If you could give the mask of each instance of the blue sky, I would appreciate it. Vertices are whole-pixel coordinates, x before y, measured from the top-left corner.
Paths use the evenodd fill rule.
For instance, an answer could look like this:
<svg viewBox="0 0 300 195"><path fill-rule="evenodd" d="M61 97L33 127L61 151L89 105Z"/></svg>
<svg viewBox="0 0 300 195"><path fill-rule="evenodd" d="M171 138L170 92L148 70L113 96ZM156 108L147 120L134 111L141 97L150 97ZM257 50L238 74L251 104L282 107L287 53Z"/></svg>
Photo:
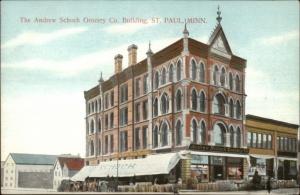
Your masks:
<svg viewBox="0 0 300 195"><path fill-rule="evenodd" d="M247 59L246 92L246 112L257 115L299 124L299 5L297 1L270 1L260 2L256 1L246 2L232 1L224 2L210 1L206 2L190 1L74 1L2 1L1 24L1 126L1 157L5 158L9 152L47 153L52 154L67 153L80 154L84 157L85 145L85 107L83 91L95 86L102 70L105 79L113 74L113 56L120 52L124 57L123 68L127 66L127 46L134 43L138 45L138 60L144 59L148 41L151 40L153 52L156 52L182 37L183 24L121 24L122 17L135 17L148 19L152 17L178 17L182 19L189 17L205 18L207 22L200 24L188 24L190 37L206 43L211 32L216 24L216 16L217 6L220 5L223 19L221 23L233 53ZM33 22L27 23L20 23L20 17L35 18L57 18L63 17L74 18L116 18L120 22L115 24L109 23L102 24L92 23L52 23L38 24Z"/></svg>

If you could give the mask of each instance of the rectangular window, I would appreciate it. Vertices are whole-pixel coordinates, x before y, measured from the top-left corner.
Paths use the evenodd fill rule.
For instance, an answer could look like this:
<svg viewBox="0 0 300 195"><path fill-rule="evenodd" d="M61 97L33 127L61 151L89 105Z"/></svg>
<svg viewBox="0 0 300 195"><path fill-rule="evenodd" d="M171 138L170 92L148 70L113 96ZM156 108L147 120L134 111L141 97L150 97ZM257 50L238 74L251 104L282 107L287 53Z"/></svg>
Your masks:
<svg viewBox="0 0 300 195"><path fill-rule="evenodd" d="M247 132L247 145L248 147L252 147L252 142L251 144L252 138L252 132Z"/></svg>
<svg viewBox="0 0 300 195"><path fill-rule="evenodd" d="M114 151L114 136L112 135L110 135L110 153L113 153Z"/></svg>
<svg viewBox="0 0 300 195"><path fill-rule="evenodd" d="M284 139L284 151L287 151L288 149L288 138L286 136Z"/></svg>
<svg viewBox="0 0 300 195"><path fill-rule="evenodd" d="M267 147L267 135L266 134L262 134L262 148L266 149Z"/></svg>
<svg viewBox="0 0 300 195"><path fill-rule="evenodd" d="M127 138L128 140L128 135L127 131L123 131L121 132L120 133L120 151L122 152L127 151L128 147L128 143Z"/></svg>
<svg viewBox="0 0 300 195"><path fill-rule="evenodd" d="M105 117L105 129L108 129L108 114L106 114Z"/></svg>
<svg viewBox="0 0 300 195"><path fill-rule="evenodd" d="M284 149L284 138L282 137L280 137L280 151L283 151Z"/></svg>
<svg viewBox="0 0 300 195"><path fill-rule="evenodd" d="M257 148L261 148L262 142L262 134L258 133L257 136Z"/></svg>
<svg viewBox="0 0 300 195"><path fill-rule="evenodd" d="M126 84L125 84L120 87L121 93L120 91L121 95L120 98L121 96L120 102L122 103L128 100L128 85Z"/></svg>
<svg viewBox="0 0 300 195"><path fill-rule="evenodd" d="M258 147L257 146L257 133L253 133L253 136L252 134L253 139L252 143L254 148Z"/></svg>
<svg viewBox="0 0 300 195"><path fill-rule="evenodd" d="M143 79L143 90L144 94L146 94L148 90L148 86L147 82L148 78L148 75L145 75Z"/></svg>
<svg viewBox="0 0 300 195"><path fill-rule="evenodd" d="M123 107L120 111L120 126L123 126L127 124L128 122L128 109L126 106L124 109Z"/></svg>
<svg viewBox="0 0 300 195"><path fill-rule="evenodd" d="M105 138L105 150L104 151L106 155L108 152L108 135L106 135Z"/></svg>
<svg viewBox="0 0 300 195"><path fill-rule="evenodd" d="M114 91L111 91L110 100L111 98L110 102L112 107L114 104Z"/></svg>
<svg viewBox="0 0 300 195"><path fill-rule="evenodd" d="M277 139L277 150L280 151L280 137L277 137L276 141Z"/></svg>
<svg viewBox="0 0 300 195"><path fill-rule="evenodd" d="M108 93L106 93L105 96L105 109L108 109L109 102Z"/></svg>
<svg viewBox="0 0 300 195"><path fill-rule="evenodd" d="M135 150L139 150L141 145L140 142L140 128L136 128L135 131Z"/></svg>
<svg viewBox="0 0 300 195"><path fill-rule="evenodd" d="M290 138L288 140L289 144L288 142L289 148L288 146L288 151L292 152L293 151L293 147L292 144L293 140L294 139Z"/></svg>
<svg viewBox="0 0 300 195"><path fill-rule="evenodd" d="M140 80L142 79L138 78L135 80L135 93L136 97L139 97L140 95Z"/></svg>
<svg viewBox="0 0 300 195"><path fill-rule="evenodd" d="M136 103L135 106L135 121L138 122L140 121L140 103Z"/></svg>
<svg viewBox="0 0 300 195"><path fill-rule="evenodd" d="M272 149L272 135L270 134L266 135L268 136L268 143L267 141L268 145L267 148L270 149Z"/></svg>
<svg viewBox="0 0 300 195"><path fill-rule="evenodd" d="M146 149L147 147L147 133L148 127L146 126L143 127L143 133L142 131L143 137L143 148Z"/></svg>
<svg viewBox="0 0 300 195"><path fill-rule="evenodd" d="M148 116L148 101L147 100L143 102L143 120L147 120Z"/></svg>

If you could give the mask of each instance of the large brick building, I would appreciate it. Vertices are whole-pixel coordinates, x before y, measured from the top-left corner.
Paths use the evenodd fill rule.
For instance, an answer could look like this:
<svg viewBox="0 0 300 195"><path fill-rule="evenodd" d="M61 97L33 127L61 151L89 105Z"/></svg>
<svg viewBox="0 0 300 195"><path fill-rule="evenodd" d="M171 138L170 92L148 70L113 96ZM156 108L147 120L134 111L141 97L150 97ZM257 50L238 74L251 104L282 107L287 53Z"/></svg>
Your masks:
<svg viewBox="0 0 300 195"><path fill-rule="evenodd" d="M191 173L196 175L199 170L203 173L202 180L228 179L232 178L237 179L247 176L247 148L245 123L245 74L246 60L233 54L222 27L220 14L218 10L217 24L207 44L201 42L189 37L189 33L185 25L182 38L156 53L152 53L150 44L144 60L137 62L137 54L138 48L135 44L128 46L128 67L124 69L122 62L123 56L119 54L115 56L115 72L110 78L104 81L102 75L97 85L84 93L86 104L86 165L96 165L103 161L122 159L142 158L149 154L156 153L163 153L179 151L188 151L191 157L190 166L186 169L191 169Z"/></svg>

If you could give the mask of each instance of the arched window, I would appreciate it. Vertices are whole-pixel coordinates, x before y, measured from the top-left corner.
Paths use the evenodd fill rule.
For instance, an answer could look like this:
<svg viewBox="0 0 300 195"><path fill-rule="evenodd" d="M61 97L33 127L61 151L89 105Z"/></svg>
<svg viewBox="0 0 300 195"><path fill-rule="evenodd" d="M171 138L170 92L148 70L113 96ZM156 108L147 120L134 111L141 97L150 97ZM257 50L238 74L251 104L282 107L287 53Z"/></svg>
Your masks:
<svg viewBox="0 0 300 195"><path fill-rule="evenodd" d="M229 130L230 134L230 147L234 147L234 130L232 126L231 126Z"/></svg>
<svg viewBox="0 0 300 195"><path fill-rule="evenodd" d="M159 85L159 75L158 71L156 71L154 77L154 89L157 89Z"/></svg>
<svg viewBox="0 0 300 195"><path fill-rule="evenodd" d="M178 111L182 110L182 95L181 90L177 90L176 95L176 111Z"/></svg>
<svg viewBox="0 0 300 195"><path fill-rule="evenodd" d="M114 115L113 111L110 115L110 128L113 128L114 124Z"/></svg>
<svg viewBox="0 0 300 195"><path fill-rule="evenodd" d="M213 129L214 133L214 139L215 145L224 146L225 144L225 134L226 130L223 124L215 124Z"/></svg>
<svg viewBox="0 0 300 195"><path fill-rule="evenodd" d="M158 128L159 127L155 126L153 132L153 139L152 137L153 141L152 139L153 144L152 142L153 148L159 147L158 146Z"/></svg>
<svg viewBox="0 0 300 195"><path fill-rule="evenodd" d="M88 112L89 115L91 112L91 104L89 102L87 107L88 109L87 113Z"/></svg>
<svg viewBox="0 0 300 195"><path fill-rule="evenodd" d="M162 114L164 114L168 113L169 109L169 102L168 95L165 93L164 93L161 98L161 110Z"/></svg>
<svg viewBox="0 0 300 195"><path fill-rule="evenodd" d="M205 144L206 131L206 127L204 121L201 121L200 125L199 140L201 144Z"/></svg>
<svg viewBox="0 0 300 195"><path fill-rule="evenodd" d="M91 140L90 145L90 156L94 155L94 144L93 140Z"/></svg>
<svg viewBox="0 0 300 195"><path fill-rule="evenodd" d="M181 80L182 69L182 65L180 59L177 64L176 71L176 75L177 81Z"/></svg>
<svg viewBox="0 0 300 195"><path fill-rule="evenodd" d="M99 117L98 122L98 130L100 133L102 128L101 123L101 119Z"/></svg>
<svg viewBox="0 0 300 195"><path fill-rule="evenodd" d="M101 146L101 140L99 138L98 145L98 154L101 155L101 151L102 147L101 148L102 144Z"/></svg>
<svg viewBox="0 0 300 195"><path fill-rule="evenodd" d="M192 104L192 110L197 110L197 93L195 89L192 90L191 98L192 102L191 100Z"/></svg>
<svg viewBox="0 0 300 195"><path fill-rule="evenodd" d="M169 68L169 82L173 82L173 74L174 70L173 65L172 63Z"/></svg>
<svg viewBox="0 0 300 195"><path fill-rule="evenodd" d="M162 84L161 82L162 86L164 84L166 84L166 70L167 69L163 68L162 73Z"/></svg>
<svg viewBox="0 0 300 195"><path fill-rule="evenodd" d="M92 111L94 114L95 110L94 101L93 103L92 101Z"/></svg>
<svg viewBox="0 0 300 195"><path fill-rule="evenodd" d="M214 96L213 105L213 109L214 113L225 115L225 101L224 97L220 94L218 94Z"/></svg>
<svg viewBox="0 0 300 195"><path fill-rule="evenodd" d="M236 106L236 118L239 119L241 118L241 106L239 101L237 101Z"/></svg>
<svg viewBox="0 0 300 195"><path fill-rule="evenodd" d="M203 91L201 91L200 94L200 112L205 112L206 107L205 104L205 95Z"/></svg>
<svg viewBox="0 0 300 195"><path fill-rule="evenodd" d="M214 68L213 75L213 79L214 85L217 85L218 83L218 77L217 79L218 75L218 68L216 65Z"/></svg>
<svg viewBox="0 0 300 195"><path fill-rule="evenodd" d="M192 127L191 131L192 137L192 141L191 139L192 143L197 143L197 137L198 133L197 128L197 123L195 119L192 119L191 127Z"/></svg>
<svg viewBox="0 0 300 195"><path fill-rule="evenodd" d="M229 106L229 111L230 117L232 117L233 119L234 115L234 104L232 99L230 99Z"/></svg>
<svg viewBox="0 0 300 195"><path fill-rule="evenodd" d="M225 87L223 86L225 86L226 78L226 73L225 68L222 68L221 73L220 80L221 86Z"/></svg>
<svg viewBox="0 0 300 195"><path fill-rule="evenodd" d="M97 113L98 109L98 100L96 100L95 103L95 110Z"/></svg>
<svg viewBox="0 0 300 195"><path fill-rule="evenodd" d="M231 71L229 74L229 86L230 90L233 90L233 77Z"/></svg>
<svg viewBox="0 0 300 195"><path fill-rule="evenodd" d="M236 134L236 145L239 149L241 146L241 131L239 127L237 127Z"/></svg>
<svg viewBox="0 0 300 195"><path fill-rule="evenodd" d="M154 109L154 117L158 116L158 101L157 97L154 101L154 105L153 103Z"/></svg>
<svg viewBox="0 0 300 195"><path fill-rule="evenodd" d="M95 129L95 125L94 120L91 120L90 125L90 133L93 134Z"/></svg>
<svg viewBox="0 0 300 195"><path fill-rule="evenodd" d="M236 91L239 92L240 92L240 80L238 75L236 75L235 81Z"/></svg>
<svg viewBox="0 0 300 195"><path fill-rule="evenodd" d="M204 64L202 63L200 63L200 65L199 69L200 67L199 72L199 81L204 83L205 81L205 73Z"/></svg>
<svg viewBox="0 0 300 195"><path fill-rule="evenodd" d="M196 64L195 60L192 60L190 65L191 67L191 78L192 80L196 80L197 67Z"/></svg>
<svg viewBox="0 0 300 195"><path fill-rule="evenodd" d="M168 124L167 126L166 122L164 122L161 127L161 136L162 134L161 139L162 146L164 146L168 145Z"/></svg>
<svg viewBox="0 0 300 195"><path fill-rule="evenodd" d="M176 145L181 145L182 143L182 125L180 120L178 120L176 124Z"/></svg>

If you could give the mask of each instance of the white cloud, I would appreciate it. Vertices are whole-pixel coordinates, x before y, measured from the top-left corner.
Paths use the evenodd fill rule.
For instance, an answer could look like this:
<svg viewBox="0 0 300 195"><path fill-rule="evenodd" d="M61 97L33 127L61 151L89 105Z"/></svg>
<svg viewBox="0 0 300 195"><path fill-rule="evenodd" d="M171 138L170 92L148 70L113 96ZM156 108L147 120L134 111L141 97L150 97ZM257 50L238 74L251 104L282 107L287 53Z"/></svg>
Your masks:
<svg viewBox="0 0 300 195"><path fill-rule="evenodd" d="M293 40L299 38L299 32L298 30L294 30L294 31L287 32L282 34L268 37L262 38L260 40L261 43L267 45L272 45L284 43L288 41Z"/></svg>
<svg viewBox="0 0 300 195"><path fill-rule="evenodd" d="M58 39L71 35L81 33L86 31L87 29L83 27L78 27L76 28L70 28L62 29L46 33L34 32L25 32L8 41L1 46L1 48L11 48L24 45L40 45L45 44Z"/></svg>
<svg viewBox="0 0 300 195"><path fill-rule="evenodd" d="M103 71L111 73L113 72L114 56L119 53L123 55L123 69L127 66L128 62L128 58L127 49L128 45L121 45L116 47L103 50L97 51L79 56L72 58L68 60L52 60L40 58L36 58L12 63L3 63L1 67L14 68L30 69L39 70L43 70L55 73L65 77L69 76L73 76L87 70L91 70L97 67L101 67L104 68ZM177 40L176 38L166 38L168 39L157 40L152 42L152 49L154 53ZM146 56L146 52L148 49L148 42L137 42L138 48L138 62L147 57Z"/></svg>
<svg viewBox="0 0 300 195"><path fill-rule="evenodd" d="M121 34L128 33L126 34L134 33L143 29L149 27L156 25L156 23L145 23L147 24L139 23L131 23L127 24L118 24L109 26L103 30L108 33L123 33Z"/></svg>

